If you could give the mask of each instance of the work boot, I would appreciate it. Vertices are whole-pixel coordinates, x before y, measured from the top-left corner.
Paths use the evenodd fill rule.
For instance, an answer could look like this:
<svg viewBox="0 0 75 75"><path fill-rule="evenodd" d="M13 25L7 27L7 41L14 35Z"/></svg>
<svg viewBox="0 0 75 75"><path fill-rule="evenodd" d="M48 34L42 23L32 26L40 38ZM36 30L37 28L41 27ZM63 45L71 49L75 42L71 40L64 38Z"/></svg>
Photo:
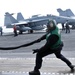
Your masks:
<svg viewBox="0 0 75 75"><path fill-rule="evenodd" d="M39 70L35 71L37 70L34 70L30 72L29 71L29 75L40 75L40 71Z"/></svg>
<svg viewBox="0 0 75 75"><path fill-rule="evenodd" d="M71 68L71 72L74 72L74 65L70 65L69 67Z"/></svg>

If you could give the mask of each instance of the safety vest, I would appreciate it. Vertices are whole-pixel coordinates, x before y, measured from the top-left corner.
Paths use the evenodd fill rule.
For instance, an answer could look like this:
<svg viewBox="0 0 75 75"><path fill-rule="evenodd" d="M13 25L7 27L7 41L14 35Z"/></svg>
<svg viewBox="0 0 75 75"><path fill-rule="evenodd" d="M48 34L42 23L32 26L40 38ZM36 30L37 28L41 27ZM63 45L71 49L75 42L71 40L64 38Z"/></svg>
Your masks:
<svg viewBox="0 0 75 75"><path fill-rule="evenodd" d="M56 27L57 28L46 35L46 40L49 40L47 39L51 36L50 35L54 34L58 36L59 38L59 40L51 47L49 48L53 49L58 48L61 43L62 43L61 40L60 30Z"/></svg>

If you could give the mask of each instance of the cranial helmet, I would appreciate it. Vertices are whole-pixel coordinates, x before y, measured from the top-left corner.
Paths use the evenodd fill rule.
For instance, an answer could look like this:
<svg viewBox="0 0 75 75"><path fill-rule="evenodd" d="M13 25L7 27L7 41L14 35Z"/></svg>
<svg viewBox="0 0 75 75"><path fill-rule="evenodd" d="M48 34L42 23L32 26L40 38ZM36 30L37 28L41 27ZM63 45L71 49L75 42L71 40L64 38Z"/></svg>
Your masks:
<svg viewBox="0 0 75 75"><path fill-rule="evenodd" d="M54 20L50 20L49 18L47 25L47 29L49 26L50 31L53 31L56 27L56 21Z"/></svg>
<svg viewBox="0 0 75 75"><path fill-rule="evenodd" d="M49 18L47 25L50 25L50 23L52 28L52 22L54 27L55 25L56 27L56 21L54 20L50 20Z"/></svg>

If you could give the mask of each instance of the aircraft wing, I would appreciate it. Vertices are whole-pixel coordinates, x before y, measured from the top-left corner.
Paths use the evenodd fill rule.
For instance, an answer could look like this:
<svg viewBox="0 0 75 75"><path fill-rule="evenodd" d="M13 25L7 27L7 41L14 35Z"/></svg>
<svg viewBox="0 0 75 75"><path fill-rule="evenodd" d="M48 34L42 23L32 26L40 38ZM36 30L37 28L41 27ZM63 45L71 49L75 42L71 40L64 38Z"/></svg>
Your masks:
<svg viewBox="0 0 75 75"><path fill-rule="evenodd" d="M29 23L25 21L23 22L13 23L10 25L16 25L17 26L27 24Z"/></svg>
<svg viewBox="0 0 75 75"><path fill-rule="evenodd" d="M39 20L35 20L27 21L22 21L17 23L13 23L10 25L17 25L15 26L26 25L32 23L40 23L46 21L48 21L48 19L37 19Z"/></svg>
<svg viewBox="0 0 75 75"><path fill-rule="evenodd" d="M36 19L32 20L24 21L18 23L14 23L10 25L14 25L14 24L18 26L22 25L26 25L27 26L28 25L29 27L29 23L31 26L32 24L35 25L41 25L45 24L46 25L49 19L57 20L55 21L58 23L65 23L66 21L71 22L75 22L75 19L68 17L60 16L50 15L46 15L48 16L44 16L44 17L40 19Z"/></svg>

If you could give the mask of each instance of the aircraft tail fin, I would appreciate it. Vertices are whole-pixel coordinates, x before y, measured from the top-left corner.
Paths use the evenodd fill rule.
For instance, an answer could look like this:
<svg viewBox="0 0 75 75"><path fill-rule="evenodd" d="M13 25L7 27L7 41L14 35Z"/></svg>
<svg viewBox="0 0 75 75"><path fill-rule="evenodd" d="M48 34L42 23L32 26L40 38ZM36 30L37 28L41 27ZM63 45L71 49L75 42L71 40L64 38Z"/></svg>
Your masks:
<svg viewBox="0 0 75 75"><path fill-rule="evenodd" d="M14 23L17 23L18 22L13 16L12 17L13 13L11 14L7 12L5 14L4 22L4 26L6 26L6 28L11 28L14 27L10 24Z"/></svg>
<svg viewBox="0 0 75 75"><path fill-rule="evenodd" d="M57 11L59 14L59 16L64 16L69 17L74 16L74 13L70 10L72 9L66 9L64 12L62 9L58 8Z"/></svg>
<svg viewBox="0 0 75 75"><path fill-rule="evenodd" d="M17 20L19 21L23 21L24 19L23 15L19 12L18 14L17 12Z"/></svg>

